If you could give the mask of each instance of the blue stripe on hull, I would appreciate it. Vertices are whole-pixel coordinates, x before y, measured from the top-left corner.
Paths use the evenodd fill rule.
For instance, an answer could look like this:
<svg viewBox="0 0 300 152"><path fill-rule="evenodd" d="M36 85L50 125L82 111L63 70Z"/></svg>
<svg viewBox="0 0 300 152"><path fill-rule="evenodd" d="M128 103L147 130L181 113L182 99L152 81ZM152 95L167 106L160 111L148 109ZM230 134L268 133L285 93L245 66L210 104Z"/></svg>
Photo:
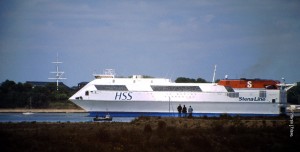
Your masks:
<svg viewBox="0 0 300 152"><path fill-rule="evenodd" d="M156 116L167 117L171 116L174 117L178 117L178 113L167 113L161 112L156 113L152 112L89 112L89 115L90 117L103 116L109 113L112 117L131 117L148 116ZM279 114L254 114L236 113L199 113L193 113L193 116L200 117L205 117L203 116L210 117L219 117L223 115L234 116L242 116L246 117L257 116L268 116L272 117L279 116ZM183 114L180 115L183 116Z"/></svg>

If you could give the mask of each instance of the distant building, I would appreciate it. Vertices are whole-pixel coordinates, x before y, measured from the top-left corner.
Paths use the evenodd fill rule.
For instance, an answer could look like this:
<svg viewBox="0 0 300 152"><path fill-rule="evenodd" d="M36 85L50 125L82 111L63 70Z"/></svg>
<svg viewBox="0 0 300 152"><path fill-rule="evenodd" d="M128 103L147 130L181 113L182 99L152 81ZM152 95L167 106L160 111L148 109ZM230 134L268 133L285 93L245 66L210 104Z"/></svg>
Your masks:
<svg viewBox="0 0 300 152"><path fill-rule="evenodd" d="M49 82L35 81L26 81L26 83L32 85L32 87L38 87L36 86L41 87L46 87L47 85L52 84L56 86L56 82ZM71 89L69 87L62 82L59 82L59 86L64 87L62 88Z"/></svg>

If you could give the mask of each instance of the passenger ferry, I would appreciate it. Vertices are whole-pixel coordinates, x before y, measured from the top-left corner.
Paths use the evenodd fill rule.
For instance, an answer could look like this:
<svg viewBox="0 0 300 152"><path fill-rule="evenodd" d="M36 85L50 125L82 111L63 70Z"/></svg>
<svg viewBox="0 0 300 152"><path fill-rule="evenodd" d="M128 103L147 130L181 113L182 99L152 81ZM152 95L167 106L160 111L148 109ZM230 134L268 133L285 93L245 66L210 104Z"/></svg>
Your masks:
<svg viewBox="0 0 300 152"><path fill-rule="evenodd" d="M68 99L91 114L89 116L104 115L109 112L111 116L177 116L177 106L180 105L193 108L193 116L218 116L224 114L230 115L251 116L276 116L281 114L285 114L287 100L286 91L296 85L294 84L279 84L277 80L275 87L255 87L255 89L247 87L237 87L234 85L225 83L228 81L222 81L218 83L177 83L173 82L169 79L161 78L145 78L140 75L134 75L130 78L117 78L111 70L103 74L94 74L95 78L76 93ZM255 81L251 81L251 85L255 86ZM244 83L249 84L249 80ZM237 83L232 81L231 83Z"/></svg>

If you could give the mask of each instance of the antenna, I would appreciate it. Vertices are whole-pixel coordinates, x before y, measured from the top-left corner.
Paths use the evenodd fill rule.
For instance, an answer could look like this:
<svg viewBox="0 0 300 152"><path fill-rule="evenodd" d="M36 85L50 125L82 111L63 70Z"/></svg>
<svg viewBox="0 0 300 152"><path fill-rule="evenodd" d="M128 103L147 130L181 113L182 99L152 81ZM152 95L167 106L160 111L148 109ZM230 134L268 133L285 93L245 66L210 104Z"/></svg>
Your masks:
<svg viewBox="0 0 300 152"><path fill-rule="evenodd" d="M102 72L106 75L116 75L115 70L116 69L106 69Z"/></svg>
<svg viewBox="0 0 300 152"><path fill-rule="evenodd" d="M55 62L51 62L54 64L56 64L56 71L52 72L49 72L55 74L55 77L53 78L47 78L50 79L55 79L56 81L57 86L57 90L58 90L59 80L67 79L68 78L64 78L61 76L65 73L63 71L59 71L59 64L62 64L62 62L59 62L58 58L58 54L57 52L57 57Z"/></svg>
<svg viewBox="0 0 300 152"><path fill-rule="evenodd" d="M213 84L215 81L215 77L217 66L216 64L214 67L214 70L212 82Z"/></svg>

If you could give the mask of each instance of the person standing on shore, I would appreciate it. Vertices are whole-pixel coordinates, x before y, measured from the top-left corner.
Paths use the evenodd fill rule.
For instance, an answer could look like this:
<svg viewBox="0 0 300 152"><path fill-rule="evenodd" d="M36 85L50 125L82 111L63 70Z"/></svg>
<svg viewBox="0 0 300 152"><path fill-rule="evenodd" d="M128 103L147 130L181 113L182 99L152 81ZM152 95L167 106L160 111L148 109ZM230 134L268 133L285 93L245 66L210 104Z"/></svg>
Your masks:
<svg viewBox="0 0 300 152"><path fill-rule="evenodd" d="M187 113L187 109L184 104L182 111L184 117L186 117Z"/></svg>
<svg viewBox="0 0 300 152"><path fill-rule="evenodd" d="M189 116L187 117L192 117L193 108L190 106L189 105L188 112Z"/></svg>
<svg viewBox="0 0 300 152"><path fill-rule="evenodd" d="M178 108L177 106L178 113L178 117L181 117L182 109L181 105L179 104Z"/></svg>

